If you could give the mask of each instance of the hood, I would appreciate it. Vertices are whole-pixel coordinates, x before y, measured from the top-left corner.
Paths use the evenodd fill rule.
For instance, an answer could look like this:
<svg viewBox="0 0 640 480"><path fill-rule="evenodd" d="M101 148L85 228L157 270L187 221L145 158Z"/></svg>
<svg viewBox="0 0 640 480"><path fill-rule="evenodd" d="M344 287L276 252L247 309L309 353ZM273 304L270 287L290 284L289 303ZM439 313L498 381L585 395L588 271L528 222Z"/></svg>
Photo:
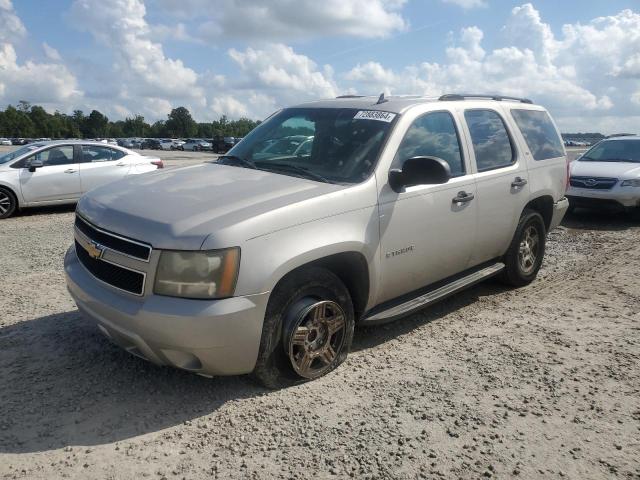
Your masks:
<svg viewBox="0 0 640 480"><path fill-rule="evenodd" d="M571 165L571 175L576 176L582 176L605 177L623 179L630 179L640 177L640 163L624 162L609 162L587 161L574 161Z"/></svg>
<svg viewBox="0 0 640 480"><path fill-rule="evenodd" d="M322 183L258 170L209 163L187 167L129 176L124 179L93 190L79 200L77 211L85 218L101 228L151 244L154 248L194 250L199 249L208 236L281 208L286 207L347 188L343 186ZM253 229L245 235L258 236L266 232ZM288 220L291 224L306 220L297 218ZM235 245L247 238L233 239ZM313 211L307 211L308 220L312 219ZM258 228L267 229L263 222Z"/></svg>

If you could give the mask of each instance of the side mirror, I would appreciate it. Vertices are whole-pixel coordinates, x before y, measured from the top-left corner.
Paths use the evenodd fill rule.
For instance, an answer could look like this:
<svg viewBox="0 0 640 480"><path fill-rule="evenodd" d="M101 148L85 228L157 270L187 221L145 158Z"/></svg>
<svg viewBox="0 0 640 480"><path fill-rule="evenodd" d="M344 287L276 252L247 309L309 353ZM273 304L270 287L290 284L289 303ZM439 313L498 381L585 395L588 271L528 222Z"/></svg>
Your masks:
<svg viewBox="0 0 640 480"><path fill-rule="evenodd" d="M39 168L40 168L44 166L44 164L42 160L34 159L29 162L28 167L28 171L32 173L34 173L38 167Z"/></svg>
<svg viewBox="0 0 640 480"><path fill-rule="evenodd" d="M389 171L389 183L392 189L397 192L401 192L405 187L419 185L424 185L443 184L448 182L451 177L451 171L448 163L441 159L436 157L432 157L421 156L407 159L403 164L401 169L393 169Z"/></svg>

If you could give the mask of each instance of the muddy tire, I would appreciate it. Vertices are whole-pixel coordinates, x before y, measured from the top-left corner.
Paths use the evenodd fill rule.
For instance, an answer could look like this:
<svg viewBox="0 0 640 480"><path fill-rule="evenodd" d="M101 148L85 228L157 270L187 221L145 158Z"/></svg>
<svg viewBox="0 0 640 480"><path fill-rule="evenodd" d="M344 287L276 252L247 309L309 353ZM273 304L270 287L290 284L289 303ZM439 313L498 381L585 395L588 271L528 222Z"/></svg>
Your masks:
<svg viewBox="0 0 640 480"><path fill-rule="evenodd" d="M270 297L264 321L260 349L256 366L252 375L261 384L272 389L284 388L318 378L331 372L345 360L352 343L354 327L354 314L352 302L349 292L340 279L330 271L315 266L291 273L280 282Z"/></svg>
<svg viewBox="0 0 640 480"><path fill-rule="evenodd" d="M519 287L527 285L535 279L541 266L545 251L546 231L544 220L537 211L527 209L522 214L510 246L504 257L505 268L500 277L501 281L512 286Z"/></svg>

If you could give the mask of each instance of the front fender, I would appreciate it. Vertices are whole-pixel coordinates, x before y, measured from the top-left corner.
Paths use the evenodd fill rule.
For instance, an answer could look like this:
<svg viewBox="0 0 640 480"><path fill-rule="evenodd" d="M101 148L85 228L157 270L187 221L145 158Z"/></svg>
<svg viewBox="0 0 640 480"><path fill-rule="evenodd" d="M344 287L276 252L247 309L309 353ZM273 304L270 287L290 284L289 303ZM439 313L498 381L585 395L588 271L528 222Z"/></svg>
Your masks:
<svg viewBox="0 0 640 480"><path fill-rule="evenodd" d="M368 263L370 285L376 285L379 272L379 232L377 206L372 206L302 224L276 232L249 240L243 245L241 253L241 264L236 291L236 295L247 295L272 291L276 284L288 273L301 266L338 253L355 252L362 254Z"/></svg>

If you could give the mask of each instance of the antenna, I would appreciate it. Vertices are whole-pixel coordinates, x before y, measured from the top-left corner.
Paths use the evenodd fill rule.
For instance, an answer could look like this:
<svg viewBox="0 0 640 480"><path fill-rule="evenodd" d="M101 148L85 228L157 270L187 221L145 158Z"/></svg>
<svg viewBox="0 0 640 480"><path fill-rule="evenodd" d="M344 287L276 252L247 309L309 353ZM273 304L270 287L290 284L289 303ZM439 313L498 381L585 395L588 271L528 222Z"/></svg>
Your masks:
<svg viewBox="0 0 640 480"><path fill-rule="evenodd" d="M376 104L381 104L386 102L389 100L385 99L384 91L383 93L381 93Z"/></svg>

